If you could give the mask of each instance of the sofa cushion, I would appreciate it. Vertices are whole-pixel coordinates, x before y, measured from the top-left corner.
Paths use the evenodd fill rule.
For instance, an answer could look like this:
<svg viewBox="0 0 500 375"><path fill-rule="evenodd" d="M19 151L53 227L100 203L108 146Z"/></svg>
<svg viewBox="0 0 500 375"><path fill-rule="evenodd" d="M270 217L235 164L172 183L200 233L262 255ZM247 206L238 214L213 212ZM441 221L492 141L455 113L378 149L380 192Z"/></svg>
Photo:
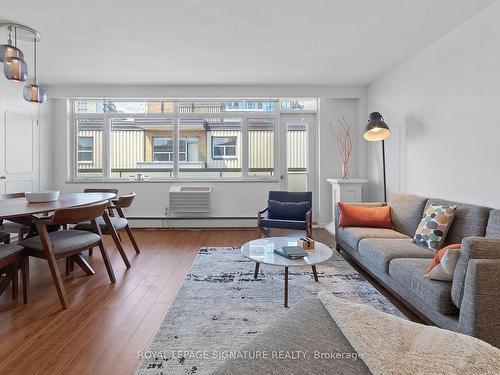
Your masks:
<svg viewBox="0 0 500 375"><path fill-rule="evenodd" d="M489 237L500 238L500 210L493 210L490 212L486 231L486 237Z"/></svg>
<svg viewBox="0 0 500 375"><path fill-rule="evenodd" d="M389 269L389 274L396 282L410 290L425 302L429 306L434 308L441 313L446 314L451 314L456 313L458 309L453 304L451 298L451 293L452 283L449 281L441 281L425 278L424 275L429 264L430 260L418 258L399 258L390 262Z"/></svg>
<svg viewBox="0 0 500 375"><path fill-rule="evenodd" d="M492 209L485 207L468 204L432 198L426 203L426 208L431 205L443 205L456 206L453 222L448 232L443 245L444 246L461 242L463 238L473 236L479 236L483 237L485 235L489 214Z"/></svg>
<svg viewBox="0 0 500 375"><path fill-rule="evenodd" d="M360 358L347 358L347 355L357 354L319 299L315 298L305 298L296 303L284 316L279 318L242 348L232 348L243 353L266 353L268 358L256 359L249 356L239 358L235 357L227 360L211 375L234 375L238 374L253 375L268 374L272 375L283 374L299 375L332 374L343 375L372 374ZM270 355L281 351L288 353L302 351L307 352L306 358L281 358ZM315 358L314 353L334 354L338 353L344 355L344 359L329 358L325 356L321 358Z"/></svg>
<svg viewBox="0 0 500 375"><path fill-rule="evenodd" d="M358 248L359 241L365 238L410 238L403 234L391 229L377 228L353 227L348 227L344 228L340 227L337 230L337 236L340 240L344 242L352 248L357 250Z"/></svg>
<svg viewBox="0 0 500 375"><path fill-rule="evenodd" d="M434 256L434 252L413 243L411 239L380 239L371 238L367 239L364 239L359 242L358 251L361 257L374 266L385 273L389 273L389 265L392 260L398 258L428 258L427 265L430 264L431 260Z"/></svg>
<svg viewBox="0 0 500 375"><path fill-rule="evenodd" d="M422 217L425 205L426 205L428 198L404 193L391 194L388 204L391 208L392 223L393 223L395 231L403 233L410 237L414 236L417 227Z"/></svg>

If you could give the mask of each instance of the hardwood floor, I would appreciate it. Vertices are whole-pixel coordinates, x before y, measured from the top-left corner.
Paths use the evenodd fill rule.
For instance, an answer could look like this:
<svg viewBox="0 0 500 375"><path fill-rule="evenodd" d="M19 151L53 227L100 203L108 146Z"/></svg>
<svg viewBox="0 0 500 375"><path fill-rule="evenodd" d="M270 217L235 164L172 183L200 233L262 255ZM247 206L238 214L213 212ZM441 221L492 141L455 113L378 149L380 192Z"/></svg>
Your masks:
<svg viewBox="0 0 500 375"><path fill-rule="evenodd" d="M258 231L251 229L207 230L133 230L142 252L137 256L128 239L124 238L125 248L132 266L128 271L108 235L105 240L117 279L116 284L111 285L99 252L95 251L89 262L96 271L96 275L88 276L76 266L73 276L63 278L70 305L67 310L62 310L46 261L30 258L30 302L25 306L21 297L17 303L11 301L9 289L0 298L0 374L132 374L138 362L137 352L145 349L191 265L199 249L204 246L240 246L247 241L258 237ZM314 231L315 238L331 246L335 244L334 238L322 228ZM412 313L391 296L393 302L406 313ZM58 264L62 275L64 275L64 261Z"/></svg>

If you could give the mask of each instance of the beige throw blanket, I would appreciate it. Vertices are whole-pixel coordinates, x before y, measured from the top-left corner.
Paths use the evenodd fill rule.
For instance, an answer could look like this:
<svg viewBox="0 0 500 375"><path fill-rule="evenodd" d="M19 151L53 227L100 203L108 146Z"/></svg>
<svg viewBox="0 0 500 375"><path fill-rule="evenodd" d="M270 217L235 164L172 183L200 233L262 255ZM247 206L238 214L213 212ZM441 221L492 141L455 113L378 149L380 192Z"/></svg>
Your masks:
<svg viewBox="0 0 500 375"><path fill-rule="evenodd" d="M500 374L500 350L478 339L457 333L404 320L389 314L384 313L367 306L350 302L336 297L327 291L322 291L317 295L347 339L374 375L409 374L458 374L462 375L477 374Z"/></svg>

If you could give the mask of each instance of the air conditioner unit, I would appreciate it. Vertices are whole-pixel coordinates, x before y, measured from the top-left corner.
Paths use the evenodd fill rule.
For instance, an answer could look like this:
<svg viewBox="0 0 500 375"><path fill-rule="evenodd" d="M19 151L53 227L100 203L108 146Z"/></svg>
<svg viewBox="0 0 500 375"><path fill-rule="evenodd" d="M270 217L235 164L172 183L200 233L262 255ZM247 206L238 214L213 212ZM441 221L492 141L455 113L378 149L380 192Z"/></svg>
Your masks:
<svg viewBox="0 0 500 375"><path fill-rule="evenodd" d="M211 208L211 186L172 186L169 191L169 207L171 212L187 213L190 212L210 212Z"/></svg>

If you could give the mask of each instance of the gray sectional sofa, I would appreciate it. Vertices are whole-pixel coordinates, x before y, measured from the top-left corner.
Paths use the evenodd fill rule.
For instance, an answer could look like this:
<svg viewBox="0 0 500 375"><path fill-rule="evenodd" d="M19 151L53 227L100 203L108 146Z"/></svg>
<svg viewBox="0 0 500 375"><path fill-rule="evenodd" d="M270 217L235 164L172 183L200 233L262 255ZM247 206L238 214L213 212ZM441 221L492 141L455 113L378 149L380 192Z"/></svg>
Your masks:
<svg viewBox="0 0 500 375"><path fill-rule="evenodd" d="M468 204L406 194L394 194L389 201L394 229L365 228L357 227L337 228L337 250L343 250L356 260L359 264L405 303L440 327L477 337L500 348L500 210ZM425 271L434 256L433 252L413 243L412 239L426 207L431 204L452 204L457 206L455 217L447 235L445 244L462 243L462 248L452 282L431 280L424 277ZM335 221L338 223L338 209ZM382 205L371 203L366 205Z"/></svg>

